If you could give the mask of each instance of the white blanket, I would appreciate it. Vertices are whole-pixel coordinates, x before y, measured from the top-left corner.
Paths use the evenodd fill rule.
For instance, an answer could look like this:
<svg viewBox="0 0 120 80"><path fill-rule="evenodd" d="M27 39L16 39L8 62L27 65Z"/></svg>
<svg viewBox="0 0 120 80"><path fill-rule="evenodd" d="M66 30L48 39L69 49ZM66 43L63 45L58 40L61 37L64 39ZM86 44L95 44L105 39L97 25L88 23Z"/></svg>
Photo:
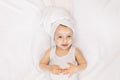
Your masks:
<svg viewBox="0 0 120 80"><path fill-rule="evenodd" d="M120 31L120 22L119 24L120 18L120 5L119 7L120 1L118 0L66 0L0 0L0 80L43 80L49 77L42 74L41 73L37 64L39 63L40 55L44 53L45 50L49 47L50 43L48 42L49 38L48 36L40 26L40 18L42 9L49 5L61 6L73 12L71 12L75 17L79 27L77 28L78 32L76 45L81 49L86 58L88 62L88 66L86 70L82 72L80 76L81 80L120 80L120 75L119 77L120 69L119 70L120 64L119 65L120 56Z"/></svg>

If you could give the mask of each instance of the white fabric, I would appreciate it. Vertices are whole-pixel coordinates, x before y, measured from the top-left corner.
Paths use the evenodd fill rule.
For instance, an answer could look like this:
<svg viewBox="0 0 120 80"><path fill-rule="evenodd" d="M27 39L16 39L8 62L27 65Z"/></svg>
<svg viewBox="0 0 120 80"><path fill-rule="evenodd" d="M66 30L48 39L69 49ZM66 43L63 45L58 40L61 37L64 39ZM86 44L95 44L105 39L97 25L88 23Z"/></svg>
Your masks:
<svg viewBox="0 0 120 80"><path fill-rule="evenodd" d="M80 44L79 42L80 47L86 58L88 63L88 66L86 70L80 75L81 80L90 80L88 79L95 80L119 80L120 78L118 75L120 69L116 69L117 67L116 61L114 61L118 58L120 51L120 41L117 40L120 40L120 32L119 34L120 26L119 20L120 22L120 6L117 4L120 4L120 1L118 0L94 0L96 1L90 0L86 0L82 1L80 0L76 0L75 5L75 17L79 27L78 26L79 33L78 33L80 37L79 40ZM118 66L120 65L118 62Z"/></svg>
<svg viewBox="0 0 120 80"><path fill-rule="evenodd" d="M50 55L50 65L55 65L53 64L57 65L61 66L60 67L64 69L68 67L69 67L68 63L73 63L71 64L77 65L77 63L75 59L75 48L73 47L71 47L69 51L66 55L62 56L61 57L56 54L56 47L55 47L53 48L52 49ZM70 75L66 75L62 73L59 75L50 74L51 79L54 80L79 80L78 77L79 77L78 73L74 73L69 79L68 76Z"/></svg>
<svg viewBox="0 0 120 80"><path fill-rule="evenodd" d="M120 68L119 70L120 64L119 65L120 57L120 24L120 0L0 0L0 80L46 80L47 76L38 71L39 67L38 65L39 61L39 55L43 53L49 46L49 39L48 35L44 33L43 29L41 29L40 21L41 11L46 7L50 5L54 5L59 7L63 7L71 12L75 17L79 27L77 27L78 32L79 32L76 40L79 40L76 42L77 46L81 49L87 60L88 64L87 70L83 72L80 77L81 79L79 80L120 80ZM34 64L33 66L33 62L34 60ZM42 44L42 49L41 47Z"/></svg>

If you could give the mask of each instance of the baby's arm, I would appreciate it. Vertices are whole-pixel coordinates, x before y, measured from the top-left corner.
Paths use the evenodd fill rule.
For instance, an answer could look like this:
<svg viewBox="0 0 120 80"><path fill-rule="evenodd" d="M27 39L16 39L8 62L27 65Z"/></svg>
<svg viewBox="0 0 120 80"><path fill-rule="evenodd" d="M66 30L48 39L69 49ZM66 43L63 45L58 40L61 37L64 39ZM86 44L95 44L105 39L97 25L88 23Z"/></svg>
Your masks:
<svg viewBox="0 0 120 80"><path fill-rule="evenodd" d="M75 54L76 60L78 64L77 69L78 67L78 71L81 70L85 69L87 65L87 63L84 57L81 52L77 47L76 49L76 53Z"/></svg>
<svg viewBox="0 0 120 80"><path fill-rule="evenodd" d="M58 74L62 71L60 71L60 67L57 65L49 65L50 59L50 51L52 50L48 49L50 50L47 50L45 54L42 58L40 62L40 67L44 70L50 71L50 72L54 74Z"/></svg>

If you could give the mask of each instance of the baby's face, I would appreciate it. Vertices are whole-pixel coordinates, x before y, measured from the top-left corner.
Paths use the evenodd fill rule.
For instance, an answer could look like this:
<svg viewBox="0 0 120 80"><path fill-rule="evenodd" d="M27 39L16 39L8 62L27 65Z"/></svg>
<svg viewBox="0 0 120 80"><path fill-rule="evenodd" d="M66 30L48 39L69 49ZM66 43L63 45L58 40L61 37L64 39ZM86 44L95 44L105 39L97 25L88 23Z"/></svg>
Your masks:
<svg viewBox="0 0 120 80"><path fill-rule="evenodd" d="M70 27L64 27L66 26L59 25L56 30L55 33L54 39L57 46L62 49L67 49L71 46L73 39L73 33L72 29L68 28Z"/></svg>

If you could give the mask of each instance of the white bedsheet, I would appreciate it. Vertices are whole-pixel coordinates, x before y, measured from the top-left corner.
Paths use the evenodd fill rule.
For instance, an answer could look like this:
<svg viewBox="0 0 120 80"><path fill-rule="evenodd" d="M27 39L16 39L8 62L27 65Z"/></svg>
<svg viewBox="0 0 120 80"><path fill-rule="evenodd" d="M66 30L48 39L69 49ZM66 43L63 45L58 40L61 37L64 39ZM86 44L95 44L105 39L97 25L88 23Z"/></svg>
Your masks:
<svg viewBox="0 0 120 80"><path fill-rule="evenodd" d="M119 80L120 78L119 73L120 75L120 68L119 70L120 64L119 62L120 58L120 5L120 1L118 0L0 0L0 80L43 80L45 79L45 75L41 74L41 73L38 69L39 53L43 53L49 46L48 47L49 41L48 43L49 38L48 37L40 27L39 19L41 11L45 6L52 5L64 7L67 9L71 11L71 12L75 17L79 27L78 26L79 32L78 30L79 35L77 39L76 45L81 48L81 49L85 56L88 62L88 66L86 70L82 72L80 76L81 80Z"/></svg>

